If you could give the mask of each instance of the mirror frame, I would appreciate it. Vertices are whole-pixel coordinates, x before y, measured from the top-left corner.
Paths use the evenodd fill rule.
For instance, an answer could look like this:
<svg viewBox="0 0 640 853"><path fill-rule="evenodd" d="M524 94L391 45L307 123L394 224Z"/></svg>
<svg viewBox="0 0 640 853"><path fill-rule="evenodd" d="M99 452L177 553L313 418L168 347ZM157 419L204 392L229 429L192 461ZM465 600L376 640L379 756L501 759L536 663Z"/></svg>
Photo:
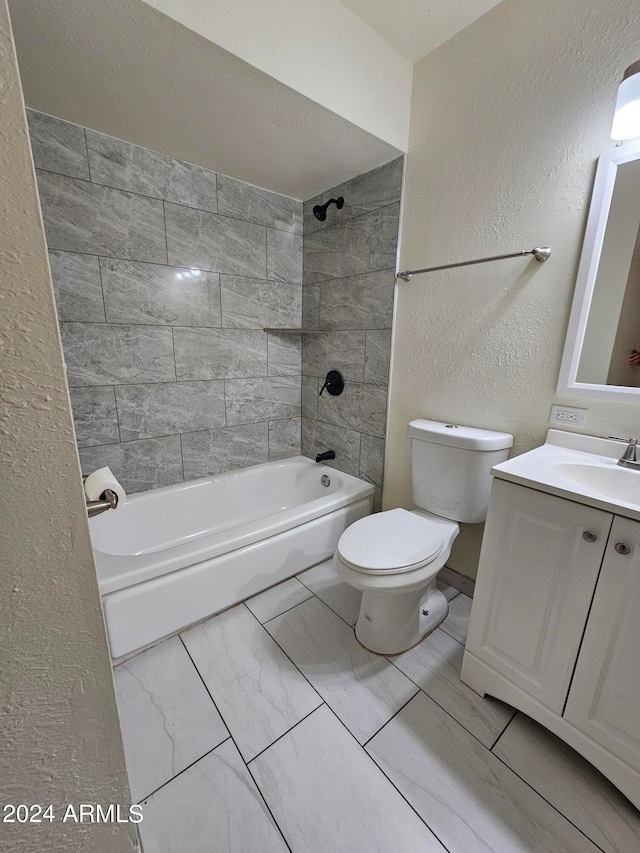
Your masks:
<svg viewBox="0 0 640 853"><path fill-rule="evenodd" d="M618 168L625 163L640 159L640 141L633 141L604 152L599 157L571 311L557 388L557 396L563 396L634 402L634 398L640 398L640 388L577 382L578 367L597 276Z"/></svg>

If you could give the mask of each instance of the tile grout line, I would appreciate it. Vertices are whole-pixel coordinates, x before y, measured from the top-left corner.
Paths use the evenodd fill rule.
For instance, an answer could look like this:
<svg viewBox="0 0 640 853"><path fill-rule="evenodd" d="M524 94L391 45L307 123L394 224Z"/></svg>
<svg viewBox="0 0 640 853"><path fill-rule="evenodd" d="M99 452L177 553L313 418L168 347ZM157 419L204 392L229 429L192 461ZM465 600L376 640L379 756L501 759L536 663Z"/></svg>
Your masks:
<svg viewBox="0 0 640 853"><path fill-rule="evenodd" d="M270 228L281 233L302 236L300 233L285 229L279 228L275 225L266 225L263 223L248 219L243 219L214 211L207 208L197 207L180 202L173 201L160 196L155 196L142 193L135 190L127 189L110 184L98 182L90 177L89 179L70 175L43 168L34 164L35 171L57 176L73 181L84 183L89 183L96 187L102 187L108 189L114 190L119 193L168 204L194 211L215 216L219 216L225 219L259 228ZM232 180L238 180L228 176ZM284 198L292 198L285 195ZM125 142L127 140L118 140ZM255 186L250 184L247 186ZM85 133L86 138L86 128Z"/></svg>
<svg viewBox="0 0 640 853"><path fill-rule="evenodd" d="M513 721L517 713L517 709L514 708L511 716L507 722L505 726L495 739L493 743L489 749L492 753L495 747L501 739L508 729Z"/></svg>
<svg viewBox="0 0 640 853"><path fill-rule="evenodd" d="M275 619L289 612L297 607L302 604L310 600L311 598L316 597L314 593L309 590L305 587L310 593L308 597L286 609L273 616L261 623L263 627ZM252 599L248 599L241 603L245 604ZM298 579L294 576L288 580L293 579ZM256 614L251 611L253 615L257 618ZM276 588L278 585L270 588L271 589ZM247 603L248 610L251 610ZM286 580L281 582L282 583L286 583Z"/></svg>
<svg viewBox="0 0 640 853"><path fill-rule="evenodd" d="M322 707L326 706L326 702L320 697L321 701L319 705L318 705L290 727L287 731L284 732L252 758L245 762L247 766L260 757L278 742L288 735L297 727Z"/></svg>
<svg viewBox="0 0 640 853"><path fill-rule="evenodd" d="M327 705L327 707L339 723L345 730L374 766L387 780L393 788L420 820L447 853L454 853L443 842L435 832L421 816L409 801L389 777L384 770L375 760L373 757L355 737L346 726L331 707ZM415 698L416 693L412 699Z"/></svg>
<svg viewBox="0 0 640 853"><path fill-rule="evenodd" d="M237 752L245 766L251 778L256 789L265 805L268 812L272 819L275 826L281 835L286 847L290 853L293 853L292 849L287 840L268 803L256 781L251 769L248 765L239 749L235 739L229 730L223 716L220 712L219 708L192 657L183 639L181 634L177 634L190 660L214 706L225 726L229 732L229 736Z"/></svg>
<svg viewBox="0 0 640 853"><path fill-rule="evenodd" d="M381 725L379 729L370 736L365 742L359 745L364 749L366 749L366 747L372 739L382 732L385 727L402 712L411 701L423 691L412 682L417 687L416 691L387 721Z"/></svg>
<svg viewBox="0 0 640 853"><path fill-rule="evenodd" d="M203 759L210 755L222 745L231 739L231 737L225 724L225 729L227 732L227 736L222 741L189 764L189 765L153 790L137 801L139 803L148 799L164 788Z"/></svg>
<svg viewBox="0 0 640 853"><path fill-rule="evenodd" d="M498 755L492 752L492 754L497 759L520 780L535 794L555 812L568 823L598 850L603 853L607 852L566 815L525 779L518 773L505 761Z"/></svg>

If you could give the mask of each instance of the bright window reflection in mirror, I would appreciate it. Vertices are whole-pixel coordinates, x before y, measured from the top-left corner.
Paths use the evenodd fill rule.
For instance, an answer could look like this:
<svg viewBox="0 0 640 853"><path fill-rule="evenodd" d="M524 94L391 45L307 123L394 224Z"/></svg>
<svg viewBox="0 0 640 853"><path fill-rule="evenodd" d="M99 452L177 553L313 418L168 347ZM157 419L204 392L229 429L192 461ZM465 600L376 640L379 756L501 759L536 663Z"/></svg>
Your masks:
<svg viewBox="0 0 640 853"><path fill-rule="evenodd" d="M558 387L561 395L631 400L640 394L640 143L635 141L602 154L599 161Z"/></svg>

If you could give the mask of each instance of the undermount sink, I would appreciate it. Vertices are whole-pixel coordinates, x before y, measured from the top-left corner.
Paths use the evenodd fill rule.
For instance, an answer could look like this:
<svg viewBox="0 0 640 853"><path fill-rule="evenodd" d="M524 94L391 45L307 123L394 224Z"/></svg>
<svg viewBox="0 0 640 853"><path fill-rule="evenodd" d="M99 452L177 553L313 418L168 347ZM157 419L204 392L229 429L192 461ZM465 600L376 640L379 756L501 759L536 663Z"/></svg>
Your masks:
<svg viewBox="0 0 640 853"><path fill-rule="evenodd" d="M619 466L617 462L625 448L619 441L610 439L559 431L550 429L545 444L496 466L491 470L494 476L622 515L640 521L640 471Z"/></svg>
<svg viewBox="0 0 640 853"><path fill-rule="evenodd" d="M602 465L586 463L560 463L556 465L559 475L566 478L579 489L588 491L590 494L599 493L606 499L640 505L640 470L634 470L617 466L614 460L607 465Z"/></svg>

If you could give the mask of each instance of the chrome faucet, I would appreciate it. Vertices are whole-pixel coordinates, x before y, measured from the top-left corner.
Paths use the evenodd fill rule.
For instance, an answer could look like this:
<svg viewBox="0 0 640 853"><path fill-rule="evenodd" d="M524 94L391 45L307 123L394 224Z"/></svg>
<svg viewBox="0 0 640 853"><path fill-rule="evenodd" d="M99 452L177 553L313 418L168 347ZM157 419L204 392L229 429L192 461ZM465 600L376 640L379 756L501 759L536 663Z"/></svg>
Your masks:
<svg viewBox="0 0 640 853"><path fill-rule="evenodd" d="M640 461L637 457L637 439L633 438L618 438L610 435L609 438L626 443L627 445L622 455L619 459L617 463L620 466L640 470Z"/></svg>

